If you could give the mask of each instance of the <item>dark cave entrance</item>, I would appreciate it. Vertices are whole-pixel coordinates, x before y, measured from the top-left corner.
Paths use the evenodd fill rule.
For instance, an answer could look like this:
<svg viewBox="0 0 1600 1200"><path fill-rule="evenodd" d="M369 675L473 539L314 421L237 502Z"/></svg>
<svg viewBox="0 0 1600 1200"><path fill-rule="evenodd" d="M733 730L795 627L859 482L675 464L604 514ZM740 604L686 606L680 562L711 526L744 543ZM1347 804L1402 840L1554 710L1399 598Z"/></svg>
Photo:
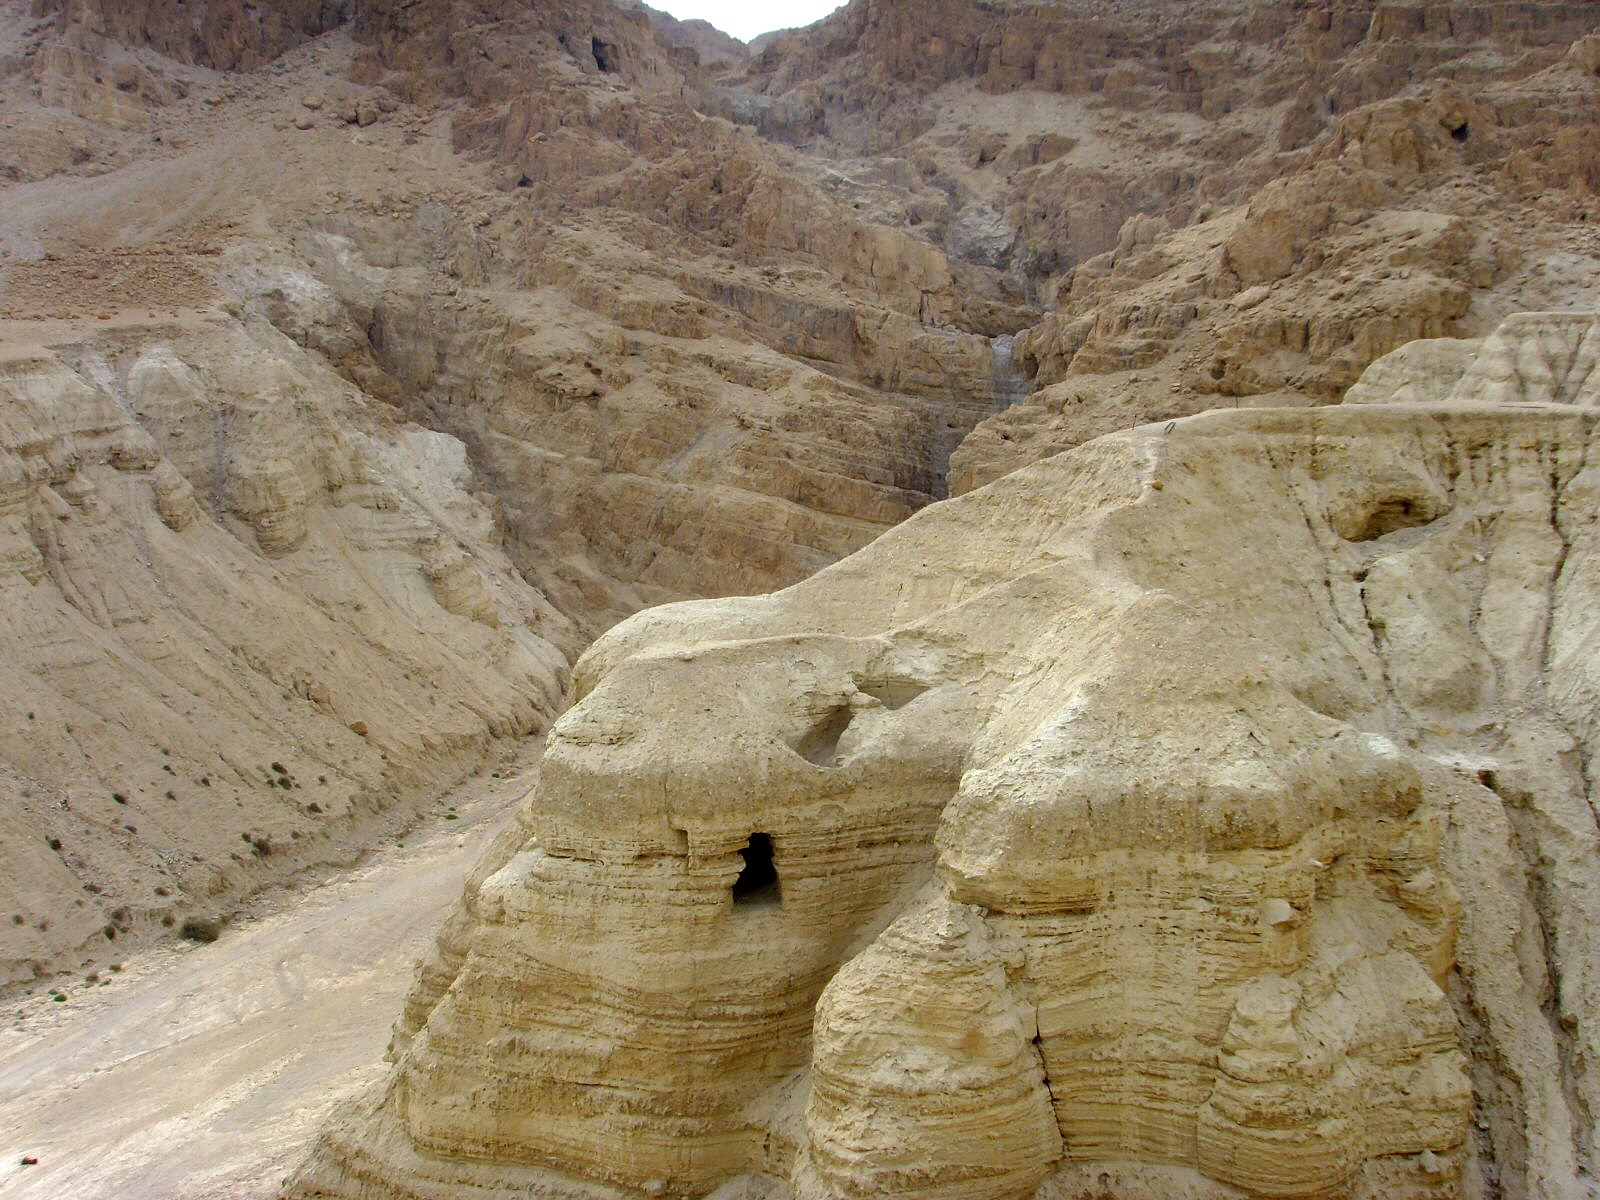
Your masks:
<svg viewBox="0 0 1600 1200"><path fill-rule="evenodd" d="M747 845L739 851L744 864L732 887L732 896L735 904L777 904L781 902L780 885L774 860L771 839L767 833L752 833Z"/></svg>
<svg viewBox="0 0 1600 1200"><path fill-rule="evenodd" d="M598 69L603 72L614 73L619 70L616 55L616 48L597 37L591 37L591 53Z"/></svg>

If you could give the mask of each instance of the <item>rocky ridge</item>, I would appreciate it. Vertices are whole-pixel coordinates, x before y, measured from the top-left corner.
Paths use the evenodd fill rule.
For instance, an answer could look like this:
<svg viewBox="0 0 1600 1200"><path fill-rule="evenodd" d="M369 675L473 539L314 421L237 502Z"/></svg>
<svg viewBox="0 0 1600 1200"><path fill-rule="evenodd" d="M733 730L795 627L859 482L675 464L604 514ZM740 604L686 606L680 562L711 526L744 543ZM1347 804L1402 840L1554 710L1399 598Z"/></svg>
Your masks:
<svg viewBox="0 0 1600 1200"><path fill-rule="evenodd" d="M473 490L463 444L445 435L396 423L273 329L197 318L109 329L63 350L8 341L0 369L0 548L6 601L0 754L8 794L2 838L9 869L0 892L7 927L0 982L27 981L43 970L113 956L196 913L210 919L262 883L374 839L503 744L541 728L561 705L573 629L511 569L490 510Z"/></svg>
<svg viewBox="0 0 1600 1200"><path fill-rule="evenodd" d="M333 1125L287 1194L292 1197L713 1195L1042 1197L1261 1196L1582 1195L1593 1151L1597 844L1593 815L1595 382L1600 319L1552 313L1513 319L1481 346L1418 347L1373 367L1356 401L1336 408L1219 412L1107 436L920 514L837 566L774 595L656 607L605 634L577 664L575 705L553 727L540 783L475 876L408 1002L391 1079Z"/></svg>
<svg viewBox="0 0 1600 1200"><path fill-rule="evenodd" d="M1016 361L1034 387L1030 398L985 421L954 455L954 491L1113 429L1217 407L1332 403L1374 358L1414 338L1485 335L1511 311L1586 305L1598 282L1592 146L1597 94L1595 16L1592 5L1147 3L974 5L922 0L855 4L754 59L745 84L770 135L799 145L822 184L885 222L940 243L956 262L999 268L1009 287L1050 309L1042 322L1017 335Z"/></svg>

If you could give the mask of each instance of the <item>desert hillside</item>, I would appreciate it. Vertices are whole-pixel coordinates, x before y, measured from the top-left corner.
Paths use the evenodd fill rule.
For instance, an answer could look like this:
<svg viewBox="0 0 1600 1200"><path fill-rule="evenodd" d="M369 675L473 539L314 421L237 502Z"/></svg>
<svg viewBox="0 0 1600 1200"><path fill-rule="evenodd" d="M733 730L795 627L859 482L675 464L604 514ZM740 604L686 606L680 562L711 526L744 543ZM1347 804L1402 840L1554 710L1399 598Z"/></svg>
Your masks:
<svg viewBox="0 0 1600 1200"><path fill-rule="evenodd" d="M1600 279L1600 4L1570 0L856 0L816 26L740 43L704 24L609 0L0 0L0 856L0 990L94 966L223 917L260 888L389 842L454 785L510 760L560 716L542 775L424 965L394 1043L395 1073L317 1146L295 1195L808 1196L1531 1196L1580 1197L1595 1168L1593 885L1587 455ZM748 912L727 891L767 855L782 897Z"/></svg>

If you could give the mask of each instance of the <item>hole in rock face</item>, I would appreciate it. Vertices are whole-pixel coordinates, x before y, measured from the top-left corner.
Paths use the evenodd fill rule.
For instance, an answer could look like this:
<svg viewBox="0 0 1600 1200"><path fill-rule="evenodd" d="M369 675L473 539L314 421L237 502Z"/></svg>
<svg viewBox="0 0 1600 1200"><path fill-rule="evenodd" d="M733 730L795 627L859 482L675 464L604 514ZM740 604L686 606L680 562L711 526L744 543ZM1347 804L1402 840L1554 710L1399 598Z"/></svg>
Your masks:
<svg viewBox="0 0 1600 1200"><path fill-rule="evenodd" d="M736 904L777 904L781 902L781 894L770 835L758 832L752 834L747 845L739 851L744 864L732 887L732 898Z"/></svg>
<svg viewBox="0 0 1600 1200"><path fill-rule="evenodd" d="M927 685L905 678L858 679L856 685L860 691L875 698L887 709L896 710L928 691Z"/></svg>
<svg viewBox="0 0 1600 1200"><path fill-rule="evenodd" d="M616 72L618 68L615 47L608 44L597 38L591 38L591 51L597 67L603 72Z"/></svg>
<svg viewBox="0 0 1600 1200"><path fill-rule="evenodd" d="M819 720L794 743L794 748L802 757L819 766L832 767L836 765L837 750L840 739L849 725L854 714L850 705L846 703L835 707Z"/></svg>
<svg viewBox="0 0 1600 1200"><path fill-rule="evenodd" d="M1424 502L1420 503L1409 498L1394 498L1380 502L1369 510L1359 527L1347 536L1347 540L1354 542L1370 541L1401 529L1417 527L1431 523L1438 515Z"/></svg>
<svg viewBox="0 0 1600 1200"><path fill-rule="evenodd" d="M1463 121L1458 125L1450 129L1450 134L1453 139L1459 142L1465 142L1468 138L1470 133L1469 122Z"/></svg>

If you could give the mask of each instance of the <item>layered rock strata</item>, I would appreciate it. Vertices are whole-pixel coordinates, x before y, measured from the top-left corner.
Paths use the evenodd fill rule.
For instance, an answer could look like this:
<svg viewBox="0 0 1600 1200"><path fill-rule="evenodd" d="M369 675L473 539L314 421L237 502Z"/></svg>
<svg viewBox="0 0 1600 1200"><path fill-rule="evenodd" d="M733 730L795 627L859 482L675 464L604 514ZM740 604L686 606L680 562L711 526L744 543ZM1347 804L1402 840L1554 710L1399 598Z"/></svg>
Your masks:
<svg viewBox="0 0 1600 1200"><path fill-rule="evenodd" d="M333 1125L286 1193L293 1197L682 1195L1239 1197L1580 1195L1593 1147L1597 851L1590 770L1594 732L1595 413L1585 402L1593 325L1557 316L1514 321L1460 369L1449 400L1212 414L1109 436L920 514L837 566L772 596L657 607L614 628L578 664L577 703L554 727L540 786L478 871L409 1001L390 1078Z"/></svg>
<svg viewBox="0 0 1600 1200"><path fill-rule="evenodd" d="M478 763L500 742L541 729L561 703L572 628L510 568L491 511L473 491L462 443L394 420L263 323L251 328L218 317L120 329L52 350L9 340L0 361L0 577L6 620L0 632L0 851L10 866L0 881L0 984L115 955L195 914L212 917L261 884L312 862L344 858Z"/></svg>
<svg viewBox="0 0 1600 1200"><path fill-rule="evenodd" d="M787 37L753 58L731 112L795 148L821 185L879 220L943 246L956 266L992 269L1050 311L1017 336L1017 360L1035 386L1028 400L984 422L954 455L950 479L957 494L1042 456L1120 428L1216 407L1334 403L1371 360L1415 338L1482 336L1512 310L1591 306L1600 256L1594 229L1593 117L1599 83L1593 6L1558 1L1523 5L1339 3L1303 8L1266 3L1014 3L989 11L949 0L860 0L814 27Z"/></svg>
<svg viewBox="0 0 1600 1200"><path fill-rule="evenodd" d="M372 843L506 740L539 729L559 705L569 659L598 631L649 602L773 588L832 563L944 492L943 465L958 439L992 409L990 335L1023 320L992 294L959 289L941 251L808 190L750 133L697 115L685 97L704 77L693 56L607 4L214 4L0 1L0 354L21 373L0 389L0 426L14 420L18 510L56 514L20 522L12 661L37 676L14 688L19 722L1 753L8 835L19 865L0 900L0 985L126 953L142 938L230 908L253 889ZM123 592L168 641L134 651L29 606L62 604L120 631ZM108 728L92 746L54 700L60 691ZM152 556L174 536L208 543L204 555ZM152 699L148 655L170 659Z"/></svg>

